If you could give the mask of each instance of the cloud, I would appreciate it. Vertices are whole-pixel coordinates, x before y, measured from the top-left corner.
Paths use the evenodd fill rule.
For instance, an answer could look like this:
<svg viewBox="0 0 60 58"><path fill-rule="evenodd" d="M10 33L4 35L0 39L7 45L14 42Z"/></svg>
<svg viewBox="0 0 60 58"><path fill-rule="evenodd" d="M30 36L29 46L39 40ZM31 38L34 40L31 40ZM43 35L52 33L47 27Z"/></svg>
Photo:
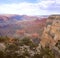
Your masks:
<svg viewBox="0 0 60 58"><path fill-rule="evenodd" d="M39 1L41 2L39 3L42 8L48 8L50 5L55 3L55 1L53 0L41 0L43 1Z"/></svg>
<svg viewBox="0 0 60 58"><path fill-rule="evenodd" d="M22 2L24 3L15 4L17 3L11 4L6 4L0 5L0 12L3 14L19 14L24 15L22 14L31 15L39 15L43 13L41 12L45 12L41 9L40 10L39 3L32 3Z"/></svg>
<svg viewBox="0 0 60 58"><path fill-rule="evenodd" d="M48 14L60 14L60 0L44 0L40 1L41 5L40 5L42 9L47 11Z"/></svg>
<svg viewBox="0 0 60 58"><path fill-rule="evenodd" d="M60 0L55 0L56 2L56 4L60 4Z"/></svg>
<svg viewBox="0 0 60 58"><path fill-rule="evenodd" d="M18 3L6 4L0 4L0 14L14 14L27 15L44 15L53 14L60 13L60 9L59 11L60 7L60 3L59 5L60 1L58 0L40 0L42 1L38 0L38 2L37 3L33 3L23 2Z"/></svg>

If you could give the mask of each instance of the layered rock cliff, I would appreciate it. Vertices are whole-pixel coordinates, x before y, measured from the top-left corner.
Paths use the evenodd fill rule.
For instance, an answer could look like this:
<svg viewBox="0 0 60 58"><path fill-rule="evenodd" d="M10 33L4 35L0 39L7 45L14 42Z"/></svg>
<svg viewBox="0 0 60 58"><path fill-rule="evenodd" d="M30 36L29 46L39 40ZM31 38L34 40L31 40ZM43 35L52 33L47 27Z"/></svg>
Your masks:
<svg viewBox="0 0 60 58"><path fill-rule="evenodd" d="M46 22L46 27L45 25L44 30L41 38L41 42L40 42L43 47L47 46L45 45L53 46L58 42L56 41L60 40L60 16L58 15L53 15L49 16Z"/></svg>

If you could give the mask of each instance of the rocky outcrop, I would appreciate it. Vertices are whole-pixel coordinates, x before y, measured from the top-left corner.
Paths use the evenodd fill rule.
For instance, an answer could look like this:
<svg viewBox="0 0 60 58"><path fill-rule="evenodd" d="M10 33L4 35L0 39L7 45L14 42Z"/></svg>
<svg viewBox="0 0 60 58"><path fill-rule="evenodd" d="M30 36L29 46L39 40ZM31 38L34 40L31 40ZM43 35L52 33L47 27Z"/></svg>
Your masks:
<svg viewBox="0 0 60 58"><path fill-rule="evenodd" d="M40 42L43 47L47 46L45 45L54 46L59 39L60 41L60 16L58 15L51 15L53 16L49 16L46 23L46 27L44 27L44 30L41 38L41 42Z"/></svg>

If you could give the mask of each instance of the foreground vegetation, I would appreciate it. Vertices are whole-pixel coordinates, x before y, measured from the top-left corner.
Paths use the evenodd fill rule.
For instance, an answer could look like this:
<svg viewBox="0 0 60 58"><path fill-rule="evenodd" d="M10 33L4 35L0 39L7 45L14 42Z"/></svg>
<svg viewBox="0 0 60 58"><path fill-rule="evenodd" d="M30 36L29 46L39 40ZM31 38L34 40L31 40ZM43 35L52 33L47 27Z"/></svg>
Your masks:
<svg viewBox="0 0 60 58"><path fill-rule="evenodd" d="M12 39L6 36L7 37L2 37L1 35L0 40L0 58L55 58L55 54L54 53L49 47L49 46L44 47L44 48L39 44L34 43L32 40L26 37L21 40L17 38L14 38Z"/></svg>

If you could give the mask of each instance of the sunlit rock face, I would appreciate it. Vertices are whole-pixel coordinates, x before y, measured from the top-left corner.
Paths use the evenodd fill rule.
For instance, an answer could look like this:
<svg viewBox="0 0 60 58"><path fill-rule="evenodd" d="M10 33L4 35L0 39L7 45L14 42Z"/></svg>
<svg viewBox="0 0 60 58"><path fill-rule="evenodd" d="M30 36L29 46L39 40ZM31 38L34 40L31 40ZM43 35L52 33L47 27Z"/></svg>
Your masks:
<svg viewBox="0 0 60 58"><path fill-rule="evenodd" d="M46 28L45 26L44 29L41 39L42 38L41 42L40 42L42 46L46 47L44 46L47 45L54 46L59 39L60 41L60 15L51 15L53 16L49 16L46 22L47 26L46 24Z"/></svg>

